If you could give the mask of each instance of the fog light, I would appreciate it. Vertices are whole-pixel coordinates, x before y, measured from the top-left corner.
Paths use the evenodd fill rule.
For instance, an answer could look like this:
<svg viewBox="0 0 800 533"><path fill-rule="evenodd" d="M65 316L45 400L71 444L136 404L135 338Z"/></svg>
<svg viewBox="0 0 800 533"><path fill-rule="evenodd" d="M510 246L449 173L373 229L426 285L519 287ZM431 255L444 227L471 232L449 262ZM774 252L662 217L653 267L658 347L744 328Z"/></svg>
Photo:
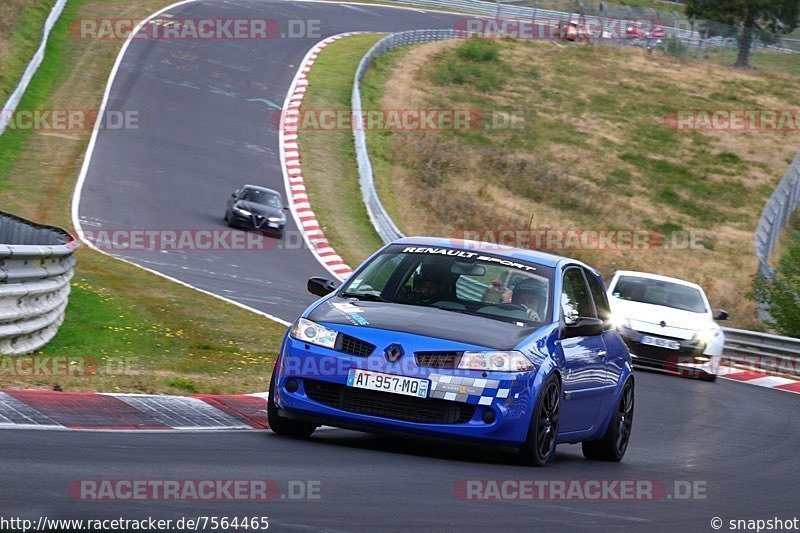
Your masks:
<svg viewBox="0 0 800 533"><path fill-rule="evenodd" d="M285 388L289 393L293 393L297 391L299 386L297 381L294 379L288 379L285 384Z"/></svg>
<svg viewBox="0 0 800 533"><path fill-rule="evenodd" d="M495 420L495 412L490 409L488 409L483 412L482 417L482 421L487 424L492 424Z"/></svg>

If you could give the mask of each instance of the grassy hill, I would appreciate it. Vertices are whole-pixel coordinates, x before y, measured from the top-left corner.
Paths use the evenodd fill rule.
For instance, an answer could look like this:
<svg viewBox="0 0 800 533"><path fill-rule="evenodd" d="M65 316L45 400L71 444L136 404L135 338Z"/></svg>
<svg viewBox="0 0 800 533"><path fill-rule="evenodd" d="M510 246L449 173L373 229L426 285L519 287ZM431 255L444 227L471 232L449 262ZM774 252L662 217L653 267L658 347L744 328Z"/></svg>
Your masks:
<svg viewBox="0 0 800 533"><path fill-rule="evenodd" d="M597 251L586 246L559 250L597 266L607 275L618 269L637 269L690 279L704 285L714 306L728 308L736 325L755 327L754 305L747 297L756 267L752 238L762 206L800 146L800 127L778 131L715 131L676 129L668 117L698 110L779 110L800 108L797 78L759 71L741 72L717 65L683 60L642 50L503 40L495 41L433 43L393 53L381 58L366 81L367 108L468 110L485 119L482 127L467 130L409 131L369 131L368 137L380 193L398 224L408 234L463 235L467 230L491 237L501 230L553 229L557 232L619 230L646 232L656 243L645 250L622 247ZM514 127L491 127L492 117L514 118ZM682 248L689 238L693 245Z"/></svg>

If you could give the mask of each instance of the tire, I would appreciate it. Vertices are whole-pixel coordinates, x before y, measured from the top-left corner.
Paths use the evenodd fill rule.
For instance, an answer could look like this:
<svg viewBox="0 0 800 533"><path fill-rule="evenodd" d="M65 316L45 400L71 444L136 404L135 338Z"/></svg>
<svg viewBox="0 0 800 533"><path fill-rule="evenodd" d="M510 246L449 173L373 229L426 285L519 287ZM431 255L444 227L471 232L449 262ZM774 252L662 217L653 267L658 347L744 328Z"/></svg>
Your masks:
<svg viewBox="0 0 800 533"><path fill-rule="evenodd" d="M702 381L709 382L715 382L717 378L718 377L714 374L706 373L702 373L696 378Z"/></svg>
<svg viewBox="0 0 800 533"><path fill-rule="evenodd" d="M526 465L540 467L548 463L555 455L556 442L558 431L558 423L560 415L561 386L558 377L554 375L550 375L543 386L535 407L531 420L526 441L519 451L521 462Z"/></svg>
<svg viewBox="0 0 800 533"><path fill-rule="evenodd" d="M228 212L226 209L223 220L226 222L230 221L229 220L229 217Z"/></svg>
<svg viewBox="0 0 800 533"><path fill-rule="evenodd" d="M278 435L291 437L301 439L306 439L315 431L316 426L309 423L293 420L280 416L273 399L275 378L274 370L270 383L268 397L267 413L269 426L273 433Z"/></svg>
<svg viewBox="0 0 800 533"><path fill-rule="evenodd" d="M632 428L634 409L634 385L632 377L625 384L607 430L603 437L599 440L582 442L582 449L584 457L591 460L618 462L622 459L627 449Z"/></svg>

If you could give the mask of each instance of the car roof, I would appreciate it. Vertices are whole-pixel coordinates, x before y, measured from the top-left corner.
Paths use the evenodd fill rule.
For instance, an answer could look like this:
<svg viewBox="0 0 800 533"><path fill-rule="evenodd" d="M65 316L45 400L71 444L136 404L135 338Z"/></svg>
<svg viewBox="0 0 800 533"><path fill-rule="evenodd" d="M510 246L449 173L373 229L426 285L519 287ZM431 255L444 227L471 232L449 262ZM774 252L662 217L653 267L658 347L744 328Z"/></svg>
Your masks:
<svg viewBox="0 0 800 533"><path fill-rule="evenodd" d="M393 244L408 245L476 250L492 255L525 261L543 266L554 268L568 264L583 266L596 273L595 269L577 260L544 252L507 246L494 243L470 240L435 237L416 237L407 237L394 241Z"/></svg>
<svg viewBox="0 0 800 533"><path fill-rule="evenodd" d="M246 184L242 186L242 189L254 189L269 193L275 194L279 196L281 196L280 192L277 191L266 187L247 184Z"/></svg>
<svg viewBox="0 0 800 533"><path fill-rule="evenodd" d="M629 276L670 282L695 288L703 292L702 287L695 283L686 280L650 273L635 271L621 270L616 272L615 273L615 277L624 276Z"/></svg>

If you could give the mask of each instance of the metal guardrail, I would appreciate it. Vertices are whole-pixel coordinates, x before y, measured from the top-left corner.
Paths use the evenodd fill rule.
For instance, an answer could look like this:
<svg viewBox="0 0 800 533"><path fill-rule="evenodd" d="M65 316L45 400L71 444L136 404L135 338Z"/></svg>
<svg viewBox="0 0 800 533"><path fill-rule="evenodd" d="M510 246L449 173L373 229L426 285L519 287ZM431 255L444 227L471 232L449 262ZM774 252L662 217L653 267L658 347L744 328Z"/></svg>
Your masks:
<svg viewBox="0 0 800 533"><path fill-rule="evenodd" d="M68 233L60 229L36 224L0 211L0 355L18 355L34 351L42 347L54 337L64 318L75 262L74 251L76 243Z"/></svg>
<svg viewBox="0 0 800 533"><path fill-rule="evenodd" d="M68 0L57 0L50 12L43 27L40 45L25 70L20 81L0 112L0 136L4 132L15 111L34 75L43 61L47 43L51 30L60 17Z"/></svg>
<svg viewBox="0 0 800 533"><path fill-rule="evenodd" d="M377 233L385 244L405 236L396 225L383 206L378 196L366 142L366 133L363 125L362 114L363 110L360 89L362 79L376 57L396 47L420 43L431 42L463 37L466 33L453 30L431 29L433 30L414 30L391 34L378 41L361 60L356 70L351 101L353 131L356 155L359 172L359 181L363 199L371 222Z"/></svg>
<svg viewBox="0 0 800 533"><path fill-rule="evenodd" d="M758 225L755 238L756 253L759 261L759 273L767 277L772 277L774 273L768 262L777 245L780 235L790 220L793 213L797 210L800 203L800 151L795 158L776 189L769 198L762 212Z"/></svg>
<svg viewBox="0 0 800 533"><path fill-rule="evenodd" d="M723 328L725 335L725 343L723 351L723 359L748 369L770 371L778 373L800 376L800 339L730 328Z"/></svg>

